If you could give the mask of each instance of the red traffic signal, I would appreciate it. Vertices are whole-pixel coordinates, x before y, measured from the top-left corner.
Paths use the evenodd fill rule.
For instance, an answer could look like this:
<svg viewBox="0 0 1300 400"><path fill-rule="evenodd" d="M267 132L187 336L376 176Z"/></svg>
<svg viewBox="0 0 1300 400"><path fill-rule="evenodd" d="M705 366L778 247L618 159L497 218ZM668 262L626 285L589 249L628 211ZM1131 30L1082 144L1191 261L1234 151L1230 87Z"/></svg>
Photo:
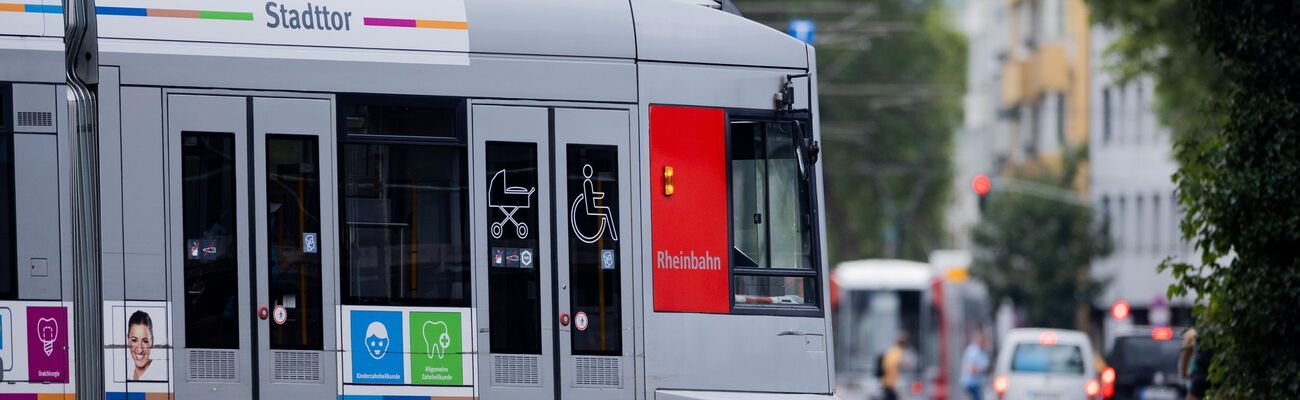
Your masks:
<svg viewBox="0 0 1300 400"><path fill-rule="evenodd" d="M1128 302L1123 300L1118 300L1112 305L1111 312L1111 316L1117 321L1121 321L1126 319L1129 315L1131 310L1130 306Z"/></svg>
<svg viewBox="0 0 1300 400"><path fill-rule="evenodd" d="M985 175L980 174L974 177L972 184L972 188L977 195L982 196L986 195L990 191L991 187L991 182L989 178Z"/></svg>

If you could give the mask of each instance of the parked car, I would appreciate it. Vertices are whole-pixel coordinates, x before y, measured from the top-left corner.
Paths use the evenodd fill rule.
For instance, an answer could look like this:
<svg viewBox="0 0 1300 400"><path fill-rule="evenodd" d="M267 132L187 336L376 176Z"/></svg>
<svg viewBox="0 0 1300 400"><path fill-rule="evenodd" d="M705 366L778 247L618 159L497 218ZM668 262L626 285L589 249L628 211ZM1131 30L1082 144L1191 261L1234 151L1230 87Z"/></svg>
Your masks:
<svg viewBox="0 0 1300 400"><path fill-rule="evenodd" d="M993 398L1003 400L1093 400L1100 399L1101 388L1093 358L1093 350L1087 335L1081 332L1068 330L1027 328L1010 330L1001 340L994 366L994 380L990 388Z"/></svg>
<svg viewBox="0 0 1300 400"><path fill-rule="evenodd" d="M1177 400L1186 398L1186 388L1178 373L1178 362L1181 345L1182 329L1164 328L1135 328L1116 335L1105 360L1110 366L1102 371L1103 394L1107 399L1126 400Z"/></svg>

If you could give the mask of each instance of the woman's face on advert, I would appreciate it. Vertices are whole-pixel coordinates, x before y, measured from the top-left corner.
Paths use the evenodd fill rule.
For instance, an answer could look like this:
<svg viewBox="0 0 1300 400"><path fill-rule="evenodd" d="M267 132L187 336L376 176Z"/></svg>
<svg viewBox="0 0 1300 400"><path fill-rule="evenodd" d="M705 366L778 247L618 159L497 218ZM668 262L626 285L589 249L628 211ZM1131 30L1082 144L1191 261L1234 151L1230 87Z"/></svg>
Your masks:
<svg viewBox="0 0 1300 400"><path fill-rule="evenodd" d="M150 360L150 352L153 345L153 338L147 326L143 324L136 324L130 326L128 334L128 342L131 358L136 368L143 368L147 366Z"/></svg>

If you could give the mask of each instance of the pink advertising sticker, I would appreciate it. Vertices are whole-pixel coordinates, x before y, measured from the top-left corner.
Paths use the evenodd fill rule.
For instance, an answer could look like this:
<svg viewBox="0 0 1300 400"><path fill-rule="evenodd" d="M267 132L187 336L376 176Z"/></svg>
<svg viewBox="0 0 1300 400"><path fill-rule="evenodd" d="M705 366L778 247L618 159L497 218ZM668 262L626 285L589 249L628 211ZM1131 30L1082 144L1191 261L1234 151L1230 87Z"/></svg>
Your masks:
<svg viewBox="0 0 1300 400"><path fill-rule="evenodd" d="M68 336L67 311L65 307L27 307L29 381L35 382L45 382L68 383Z"/></svg>

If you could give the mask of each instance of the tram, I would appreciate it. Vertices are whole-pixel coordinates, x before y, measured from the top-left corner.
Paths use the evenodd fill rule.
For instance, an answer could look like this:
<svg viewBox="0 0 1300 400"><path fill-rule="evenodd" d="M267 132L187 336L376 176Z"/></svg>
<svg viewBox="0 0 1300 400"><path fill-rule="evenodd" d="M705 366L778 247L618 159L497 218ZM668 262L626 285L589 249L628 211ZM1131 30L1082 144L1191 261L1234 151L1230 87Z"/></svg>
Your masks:
<svg viewBox="0 0 1300 400"><path fill-rule="evenodd" d="M860 400L881 398L883 391L879 379L880 358L901 333L906 333L910 341L899 382L895 389L901 399L961 399L965 396L960 384L962 351L974 333L986 334L989 330L987 293L982 285L966 280L964 273L970 262L970 255L962 251L939 250L932 252L929 263L890 259L872 259L841 262L833 271L832 286L836 292L834 301L838 394L840 398Z"/></svg>
<svg viewBox="0 0 1300 400"><path fill-rule="evenodd" d="M99 164L104 377L108 399L830 399L835 384L827 285L814 48L728 10L675 0L551 0L335 0L244 2L205 0L103 0L97 2ZM70 399L76 397L71 261L70 134L62 7L54 0L0 0L0 399Z"/></svg>

